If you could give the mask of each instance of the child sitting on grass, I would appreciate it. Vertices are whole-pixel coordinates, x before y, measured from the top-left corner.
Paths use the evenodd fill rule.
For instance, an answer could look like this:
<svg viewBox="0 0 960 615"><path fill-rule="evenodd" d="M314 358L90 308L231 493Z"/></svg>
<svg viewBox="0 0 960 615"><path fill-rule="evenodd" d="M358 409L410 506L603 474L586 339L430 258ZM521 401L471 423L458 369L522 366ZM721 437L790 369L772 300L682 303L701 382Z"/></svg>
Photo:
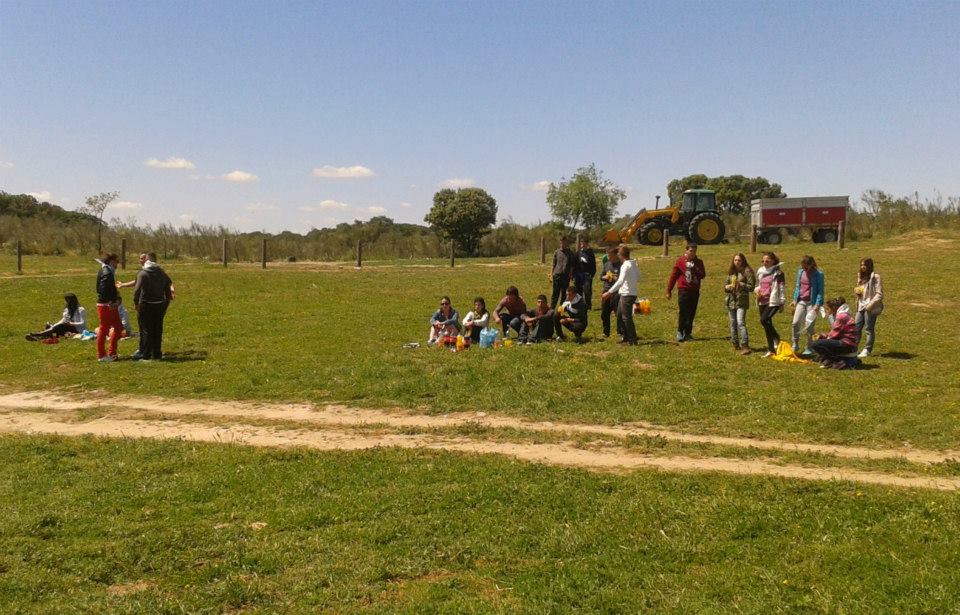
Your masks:
<svg viewBox="0 0 960 615"><path fill-rule="evenodd" d="M821 367L839 369L844 369L848 365L841 357L855 353L857 349L859 335L854 318L850 314L850 309L843 297L837 297L826 302L825 308L829 315L833 316L833 327L828 334L820 336L810 344L811 351L818 355L821 361Z"/></svg>
<svg viewBox="0 0 960 615"><path fill-rule="evenodd" d="M60 337L70 334L78 334L84 331L86 323L86 316L85 309L81 306L75 294L68 293L64 295L65 307L61 319L55 323L48 323L44 330L26 335L27 341L37 341L54 337Z"/></svg>
<svg viewBox="0 0 960 615"><path fill-rule="evenodd" d="M433 346L439 340L446 336L457 336L460 332L459 314L452 306L449 296L445 296L441 298L440 308L432 315L430 322L431 326L428 344Z"/></svg>

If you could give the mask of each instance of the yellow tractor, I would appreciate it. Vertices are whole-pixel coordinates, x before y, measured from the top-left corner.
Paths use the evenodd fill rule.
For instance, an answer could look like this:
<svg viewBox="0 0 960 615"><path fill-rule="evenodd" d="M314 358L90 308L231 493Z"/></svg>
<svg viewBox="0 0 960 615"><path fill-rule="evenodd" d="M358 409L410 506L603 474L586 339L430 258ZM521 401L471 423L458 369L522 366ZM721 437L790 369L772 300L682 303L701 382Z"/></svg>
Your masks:
<svg viewBox="0 0 960 615"><path fill-rule="evenodd" d="M673 236L684 236L696 244L718 244L724 239L725 226L716 209L716 196L714 191L703 189L685 190L680 207L669 207L662 210L658 208L659 196L654 210L641 209L631 221L619 230L614 228L607 231L604 237L604 243L612 245L623 243L630 243L634 240L643 245L658 245L662 243L665 229Z"/></svg>

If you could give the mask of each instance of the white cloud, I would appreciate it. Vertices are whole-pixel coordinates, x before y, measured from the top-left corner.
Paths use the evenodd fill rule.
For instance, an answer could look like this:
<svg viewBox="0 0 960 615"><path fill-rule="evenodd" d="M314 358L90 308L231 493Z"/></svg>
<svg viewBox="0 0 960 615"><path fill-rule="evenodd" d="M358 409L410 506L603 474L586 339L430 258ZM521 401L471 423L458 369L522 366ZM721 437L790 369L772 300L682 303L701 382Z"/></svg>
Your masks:
<svg viewBox="0 0 960 615"><path fill-rule="evenodd" d="M542 180L528 185L523 185L522 188L524 191L537 192L548 192L551 182L546 180Z"/></svg>
<svg viewBox="0 0 960 615"><path fill-rule="evenodd" d="M324 165L313 169L312 176L320 178L345 179L361 179L373 177L374 173L371 169L360 165L345 167L336 167L329 165Z"/></svg>
<svg viewBox="0 0 960 615"><path fill-rule="evenodd" d="M452 178L444 181L439 184L439 188L445 188L456 189L472 187L476 184L473 178Z"/></svg>
<svg viewBox="0 0 960 615"><path fill-rule="evenodd" d="M39 192L28 192L27 194L35 199L40 202L49 202L53 195L48 191L41 191Z"/></svg>
<svg viewBox="0 0 960 615"><path fill-rule="evenodd" d="M345 210L350 208L350 205L334 200L328 199L321 201L318 205L314 205L299 207L300 211L309 212L328 210Z"/></svg>
<svg viewBox="0 0 960 615"><path fill-rule="evenodd" d="M250 212L254 212L258 213L271 211L275 209L275 206L270 204L262 203L256 202L258 203L251 203L244 206L244 209Z"/></svg>
<svg viewBox="0 0 960 615"><path fill-rule="evenodd" d="M400 204L401 209L402 208L408 208L412 207L412 204L408 202L404 202Z"/></svg>
<svg viewBox="0 0 960 615"><path fill-rule="evenodd" d="M108 208L115 209L137 209L142 207L142 203L138 202L122 201L114 202L108 205Z"/></svg>
<svg viewBox="0 0 960 615"><path fill-rule="evenodd" d="M189 214L181 214L179 217L180 220L184 222L191 222L194 220L194 216Z"/></svg>
<svg viewBox="0 0 960 615"><path fill-rule="evenodd" d="M0 160L0 168L14 168L14 163Z"/></svg>
<svg viewBox="0 0 960 615"><path fill-rule="evenodd" d="M177 157L170 157L165 160L160 160L156 158L151 158L146 161L145 165L152 168L167 169L194 169L195 165L191 162L183 158Z"/></svg>
<svg viewBox="0 0 960 615"><path fill-rule="evenodd" d="M371 214L378 215L383 214L387 212L386 208L379 206L370 206L365 209L365 211Z"/></svg>
<svg viewBox="0 0 960 615"><path fill-rule="evenodd" d="M259 179L256 175L240 170L235 170L221 176L221 178L227 181L238 183L248 183L257 181Z"/></svg>

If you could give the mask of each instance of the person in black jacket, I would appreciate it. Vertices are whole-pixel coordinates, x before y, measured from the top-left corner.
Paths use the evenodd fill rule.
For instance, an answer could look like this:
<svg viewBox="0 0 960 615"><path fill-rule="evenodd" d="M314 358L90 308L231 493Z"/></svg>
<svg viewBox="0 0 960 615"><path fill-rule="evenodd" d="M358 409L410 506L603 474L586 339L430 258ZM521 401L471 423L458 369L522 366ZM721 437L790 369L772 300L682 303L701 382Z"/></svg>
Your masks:
<svg viewBox="0 0 960 615"><path fill-rule="evenodd" d="M97 302L96 306L99 323L97 330L96 345L98 361L103 362L109 362L117 359L117 339L123 335L123 328L118 311L119 297L115 276L115 270L120 258L115 253L107 253L98 261L101 265L96 283ZM105 341L109 334L109 354L105 346Z"/></svg>
<svg viewBox="0 0 960 615"><path fill-rule="evenodd" d="M577 342L582 342L582 334L586 330L588 322L588 314L585 301L573 285L567 288L567 299L556 312L555 320L556 336L558 340L565 340L564 327L574 333Z"/></svg>
<svg viewBox="0 0 960 615"><path fill-rule="evenodd" d="M577 258L569 247L569 239L565 236L560 239L560 248L556 250L553 256L553 264L551 274L552 286L551 309L555 309L564 292L569 285L573 277L577 270Z"/></svg>
<svg viewBox="0 0 960 615"><path fill-rule="evenodd" d="M589 245L589 241L585 238L581 238L579 243L578 262L578 268L575 278L577 291L584 299L587 310L592 309L592 285L597 269L595 254Z"/></svg>
<svg viewBox="0 0 960 615"><path fill-rule="evenodd" d="M156 264L156 254L148 253L141 270L136 279L133 298L138 317L138 324L141 333L139 349L132 357L141 360L162 360L163 321L172 296L172 281L163 269Z"/></svg>

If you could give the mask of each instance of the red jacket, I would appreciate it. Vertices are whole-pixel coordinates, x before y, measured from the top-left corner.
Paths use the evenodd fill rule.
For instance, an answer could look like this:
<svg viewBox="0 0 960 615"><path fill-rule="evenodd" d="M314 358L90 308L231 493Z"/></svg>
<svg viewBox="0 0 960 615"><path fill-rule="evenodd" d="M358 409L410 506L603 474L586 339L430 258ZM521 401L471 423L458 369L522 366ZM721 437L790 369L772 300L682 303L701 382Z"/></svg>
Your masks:
<svg viewBox="0 0 960 615"><path fill-rule="evenodd" d="M850 315L848 306L844 305L838 311L834 318L833 327L826 337L832 339L839 341L844 344L853 347L858 346L859 337L855 321Z"/></svg>
<svg viewBox="0 0 960 615"><path fill-rule="evenodd" d="M687 255L684 254L676 260L669 278L668 283L667 291L671 293L675 285L680 290L699 292L702 279L706 276L705 266L701 259L695 257L688 267Z"/></svg>

